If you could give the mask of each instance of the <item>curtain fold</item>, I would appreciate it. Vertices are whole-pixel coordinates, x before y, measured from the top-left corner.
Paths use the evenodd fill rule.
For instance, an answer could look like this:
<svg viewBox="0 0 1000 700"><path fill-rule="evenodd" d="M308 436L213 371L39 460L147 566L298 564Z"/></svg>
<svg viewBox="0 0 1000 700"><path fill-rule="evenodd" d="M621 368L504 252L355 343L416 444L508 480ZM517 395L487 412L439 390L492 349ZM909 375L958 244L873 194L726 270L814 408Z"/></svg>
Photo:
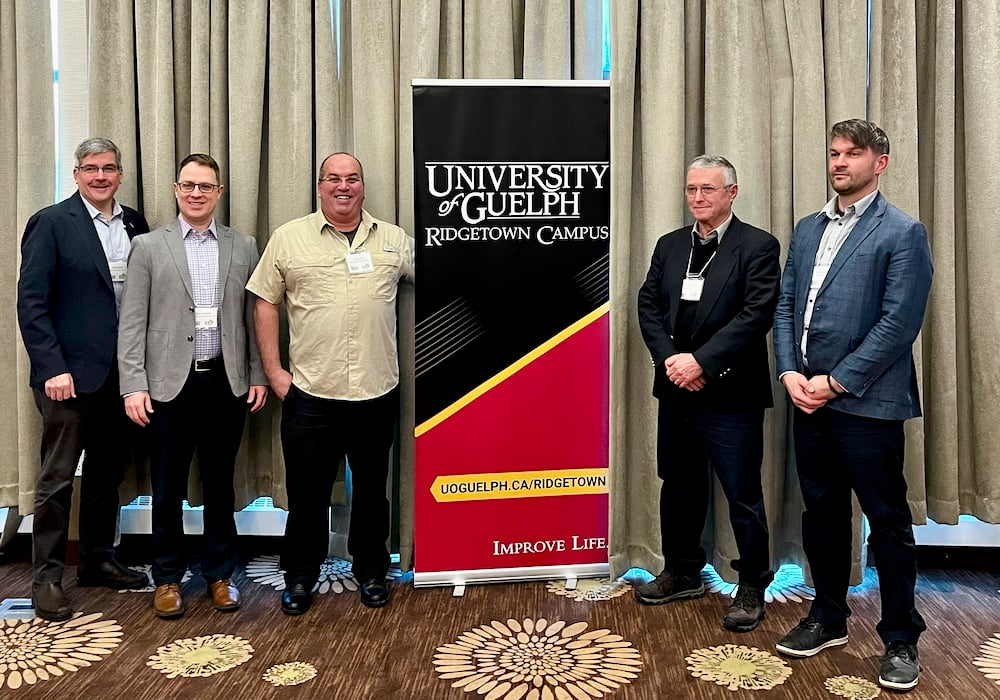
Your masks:
<svg viewBox="0 0 1000 700"><path fill-rule="evenodd" d="M890 200L928 225L935 270L927 314L919 343L924 419L908 425L906 468L911 509L917 522L957 523L960 515L969 514L987 522L1000 523L1000 477L994 465L1000 441L995 430L1000 414L996 399L1000 375L996 338L1000 335L1000 319L996 311L1000 287L995 271L999 261L992 210L1000 192L1000 186L991 175L1000 165L1000 146L996 137L996 105L1000 97L1000 87L992 77L1000 57L1000 6L990 1L917 0L913 3L893 2L878 7L873 20L873 44L872 119L887 127L892 146L886 188Z"/></svg>
<svg viewBox="0 0 1000 700"><path fill-rule="evenodd" d="M615 575L635 565L655 572L661 568L655 465L655 401L650 394L651 369L635 316L635 297L657 237L689 220L681 191L687 162L702 151L721 153L733 161L741 178L736 214L774 233L786 251L793 223L827 201L826 137L834 121L867 115L886 128L893 145L882 188L890 200L928 225L937 270L924 330L917 345L925 418L907 423L907 476L914 519L953 523L965 512L992 523L1000 521L1000 478L993 466L997 449L1000 320L995 311L1000 290L990 209L1000 196L993 174L1000 162L995 115L1000 86L991 76L1000 58L1000 7L991 0L890 0L872 5L870 53L867 1L705 3L699 0L616 0L611 3L612 181L610 562ZM90 79L89 134L110 137L123 151L124 179L118 198L143 210L153 226L177 215L171 185L178 159L193 151L207 151L219 160L226 191L217 216L265 245L273 228L316 207L315 173L321 158L335 150L355 151L365 166L369 210L414 232L410 83L413 78L600 78L602 69L601 0L398 0L378 4L359 0L136 0L126 3L92 0L89 4ZM0 149L16 166L0 208L17 225L7 244L16 251L28 215L54 201L50 30L47 0L5 0L0 7ZM19 342L0 355L18 386L0 408L0 503L31 511L37 467L39 421L27 385L27 358ZM766 414L764 483L775 563L801 560L798 492L783 390L774 383L775 408ZM413 293L404 286L399 311L402 407L394 495L398 500L398 542L404 567L412 560L413 412ZM278 403L272 399L262 414L250 418L237 469L238 501L269 495L285 506ZM736 551L720 492L705 533L711 560L727 578ZM0 270L0 284L16 287L16 254ZM149 488L141 469L124 490L126 497ZM17 325L12 304L0 322L13 335ZM334 528L343 529L348 514L343 508L334 514ZM853 578L860 576L860 547Z"/></svg>
<svg viewBox="0 0 1000 700"><path fill-rule="evenodd" d="M827 2L822 8L795 2L717 4L677 0L659 3L612 3L613 160L616 185L613 190L612 357L612 452L610 554L612 576L635 566L656 573L662 569L656 470L656 405L650 394L652 368L635 317L635 293L645 277L652 249L659 236L690 220L681 194L688 161L702 152L722 154L735 164L741 190L733 209L742 219L771 231L786 252L795 219L822 207L826 200L826 121L842 109L861 109L849 116L864 115L865 81L832 83L824 79L827 62L837 63L837 70L854 75L865 65L865 34L863 1ZM789 446L786 399L782 387L774 381L775 408L766 413L765 454L762 475L774 563L805 563L801 549L800 516L802 507ZM738 558L723 494L717 486L703 542L711 562L725 579L736 580L729 561ZM837 24L832 46L825 43L825 28ZM860 556L854 566L854 580L860 580Z"/></svg>
<svg viewBox="0 0 1000 700"><path fill-rule="evenodd" d="M39 469L38 456L41 422L28 385L29 363L20 336L13 299L18 277L21 235L29 217L36 211L51 204L55 196L55 148L52 91L52 46L49 4L47 0L5 0L0 6L0 125L0 156L8 166L6 185L0 192L0 219L9 223L4 261L0 268L0 285L7 289L9 302L0 314L0 333L16 342L5 342L0 350L0 363L8 379L8 390L0 406L0 506L17 506L22 514L32 513L36 481Z"/></svg>

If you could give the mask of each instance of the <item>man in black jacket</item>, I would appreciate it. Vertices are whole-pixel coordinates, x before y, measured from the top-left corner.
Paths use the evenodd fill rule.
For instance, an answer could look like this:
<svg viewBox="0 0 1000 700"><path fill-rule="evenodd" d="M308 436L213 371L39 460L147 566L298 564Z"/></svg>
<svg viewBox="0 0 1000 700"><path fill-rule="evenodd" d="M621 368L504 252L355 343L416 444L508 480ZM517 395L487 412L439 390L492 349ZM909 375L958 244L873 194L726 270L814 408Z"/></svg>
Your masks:
<svg viewBox="0 0 1000 700"><path fill-rule="evenodd" d="M764 616L764 590L771 580L768 535L761 483L764 411L773 404L766 340L779 290L779 243L769 234L734 217L731 207L738 191L735 169L724 157L705 155L697 157L688 168L685 193L695 224L662 236L656 245L647 277L637 296L640 327L655 369L653 393L659 401L657 428L657 470L662 481L660 501L661 534L665 568L653 581L635 588L636 599L647 605L703 596L704 588L699 574L707 559L700 542L709 504L711 469L717 474L729 504L731 522L741 558L732 564L739 573L739 588L723 622L725 629L743 632L753 630Z"/></svg>
<svg viewBox="0 0 1000 700"><path fill-rule="evenodd" d="M118 513L118 490L128 460L131 430L121 404L116 358L118 315L131 238L149 230L143 215L114 201L122 179L120 151L109 139L93 138L80 143L75 153L74 179L79 190L68 199L38 212L28 220L21 246L22 258L18 288L17 309L21 334L31 363L30 382L42 418L41 469L35 493L33 529L34 565L32 599L37 616L49 620L66 620L73 611L62 590L74 473L82 451L86 453L81 477L79 586L106 586L118 589L146 587L146 575L124 568L114 560L113 549Z"/></svg>

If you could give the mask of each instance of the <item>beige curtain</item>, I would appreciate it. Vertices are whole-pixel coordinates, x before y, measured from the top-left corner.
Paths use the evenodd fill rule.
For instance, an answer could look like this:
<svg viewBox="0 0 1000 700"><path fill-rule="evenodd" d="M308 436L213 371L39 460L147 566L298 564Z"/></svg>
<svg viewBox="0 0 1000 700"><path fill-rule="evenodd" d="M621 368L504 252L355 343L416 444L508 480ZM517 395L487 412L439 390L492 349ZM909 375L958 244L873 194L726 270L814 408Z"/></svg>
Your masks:
<svg viewBox="0 0 1000 700"><path fill-rule="evenodd" d="M996 309L1000 296L995 209L1000 197L1000 185L994 176L1000 166L1000 144L997 133L1000 86L994 76L1000 59L1000 4L993 0L918 0L910 2L896 0L873 4L871 118L885 127L893 146L883 188L890 200L928 225L935 267L934 282L921 340L924 419L908 423L907 474L911 507L918 522L956 523L960 514L969 514L987 522L1000 523L1000 473L997 469L1000 377L1000 318Z"/></svg>
<svg viewBox="0 0 1000 700"><path fill-rule="evenodd" d="M35 485L39 464L40 419L28 386L29 364L19 334L14 299L20 261L20 238L28 219L35 211L53 203L55 192L55 149L52 86L53 78L49 0L4 0L0 5L0 158L8 167L5 186L0 189L0 219L8 223L4 237L4 261L0 266L0 286L7 290L0 318L0 333L9 340L0 346L0 366L4 367L6 376L4 400L0 402L0 506L17 506L21 513L32 513Z"/></svg>
<svg viewBox="0 0 1000 700"><path fill-rule="evenodd" d="M142 208L152 226L160 225L177 214L170 186L178 159L193 151L209 152L220 161L227 190L217 216L265 245L271 229L316 207L314 179L320 159L336 149L358 154L366 170L366 207L379 217L397 221L412 232L412 151L410 81L414 78L599 78L601 74L600 0L564 0L557 2L494 0L472 4L456 0L375 2L341 0L332 15L327 0L252 0L233 3L208 0L136 0L132 3L91 0L91 43L105 48L91 63L90 131L112 137L122 148L128 177L119 197ZM404 566L412 554L413 412L412 408L413 292L405 286L399 302L403 402L394 493L399 502L398 542ZM272 400L261 416L251 419L238 466L237 487L243 503L265 494L285 505L278 427L279 406ZM343 530L349 512L335 509L334 526ZM192 475L192 500L197 501L196 477ZM133 490L148 488L141 476Z"/></svg>
<svg viewBox="0 0 1000 700"><path fill-rule="evenodd" d="M701 152L718 153L732 160L740 177L740 193L734 208L739 217L774 233L786 251L794 221L826 203L826 125L865 113L866 7L864 0L846 0L822 3L774 2L707 3L679 0L654 3L612 2L612 157L614 162L612 308L612 453L610 553L613 576L635 566L656 573L662 569L655 462L656 406L650 392L651 370L636 318L635 295L646 274L653 245L661 234L689 221L682 193L687 162ZM787 413L783 390L775 381L776 406L766 416L763 479L774 563L803 560L800 542L801 501L787 436ZM706 537L710 562L730 581L735 575L728 563L737 556L725 499L718 487ZM855 580L860 576L860 560L855 563Z"/></svg>
<svg viewBox="0 0 1000 700"><path fill-rule="evenodd" d="M158 226L176 215L170 186L178 159L190 151L208 151L220 161L227 190L218 217L265 243L272 228L315 207L314 175L320 158L333 150L353 150L366 165L369 209L413 232L410 80L414 78L601 78L600 0L396 0L386 3L337 0L332 16L328 0L132 0L90 0L89 43L100 48L90 63L90 132L112 138L123 149L125 180L119 195ZM700 0L612 1L613 188L611 564L616 575L635 565L656 572L661 568L655 469L655 410L646 355L635 317L635 296L657 236L687 221L681 188L687 161L706 150L732 159L741 177L737 214L773 232L786 248L793 223L826 201L826 132L835 120L866 115L867 1L705 3ZM870 115L890 133L894 153L882 187L891 200L929 225L937 272L920 349L926 418L908 423L908 474L913 515L953 523L962 512L993 522L1000 520L1000 479L996 471L998 288L991 210L1000 197L992 174L1000 163L994 71L1000 57L1000 11L995 0L896 0L873 4ZM8 234L8 251L15 251L28 215L53 201L48 0L4 0L0 7L0 150L13 167L0 206L17 228ZM0 403L0 502L30 512L37 469L38 420L27 388L25 355L19 343L7 345L8 400ZM800 560L798 488L787 437L786 405L776 383L777 406L767 414L765 488L775 562ZM403 402L398 458L399 544L404 566L412 556L412 292L405 288L399 303ZM285 503L276 406L250 422L240 459L238 489L244 503L261 494ZM735 549L722 498L718 500L708 532L712 561L725 576ZM0 278L10 291L16 286L16 255L11 254ZM0 321L13 337L17 324L11 305Z"/></svg>

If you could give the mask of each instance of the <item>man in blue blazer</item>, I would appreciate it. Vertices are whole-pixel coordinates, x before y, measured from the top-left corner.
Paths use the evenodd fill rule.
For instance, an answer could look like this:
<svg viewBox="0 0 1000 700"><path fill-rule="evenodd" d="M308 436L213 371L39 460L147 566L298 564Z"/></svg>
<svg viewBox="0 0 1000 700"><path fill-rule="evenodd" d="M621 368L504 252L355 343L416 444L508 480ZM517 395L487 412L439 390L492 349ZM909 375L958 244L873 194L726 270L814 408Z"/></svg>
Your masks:
<svg viewBox="0 0 1000 700"><path fill-rule="evenodd" d="M696 224L663 235L656 244L647 277L638 294L638 321L654 367L653 395L658 399L657 436L657 471L661 479L660 520L664 570L655 579L636 588L635 597L643 604L659 604L704 595L700 572L707 560L700 541L708 509L712 471L717 475L729 503L730 517L740 558L732 563L739 575L738 591L722 622L727 630L745 632L755 629L764 615L764 590L773 577L761 480L764 411L774 404L766 342L779 290L779 242L767 232L740 221L731 210L738 191L735 168L724 157L703 155L690 163L685 188L687 203Z"/></svg>
<svg viewBox="0 0 1000 700"><path fill-rule="evenodd" d="M889 163L888 136L876 124L858 119L835 123L830 134L829 176L836 194L819 213L805 217L794 227L773 328L777 373L794 406L793 422L796 462L804 501L803 542L817 592L808 615L776 644L777 651L796 657L811 656L828 647L847 644L848 591L852 541L852 488L872 530L868 540L879 575L883 616L876 628L885 646L879 677L881 686L901 691L916 687L919 671L916 643L926 625L915 607L916 552L904 473L904 420L921 415L912 347L922 325L932 277L932 263L925 226L888 203L878 190L878 179Z"/></svg>
<svg viewBox="0 0 1000 700"><path fill-rule="evenodd" d="M21 334L30 362L30 384L42 418L41 469L35 493L33 528L34 563L32 597L36 614L46 620L66 620L73 611L62 590L74 474L81 452L85 452L81 482L80 532L80 563L77 574L77 586L101 585L120 589L146 587L147 576L120 566L112 556L118 515L118 491L130 453L132 432L119 400L116 357L118 314L132 237L149 230L144 216L114 200L122 179L120 150L108 139L94 138L83 141L75 151L74 179L79 191L64 201L41 210L29 219L22 240L17 306Z"/></svg>

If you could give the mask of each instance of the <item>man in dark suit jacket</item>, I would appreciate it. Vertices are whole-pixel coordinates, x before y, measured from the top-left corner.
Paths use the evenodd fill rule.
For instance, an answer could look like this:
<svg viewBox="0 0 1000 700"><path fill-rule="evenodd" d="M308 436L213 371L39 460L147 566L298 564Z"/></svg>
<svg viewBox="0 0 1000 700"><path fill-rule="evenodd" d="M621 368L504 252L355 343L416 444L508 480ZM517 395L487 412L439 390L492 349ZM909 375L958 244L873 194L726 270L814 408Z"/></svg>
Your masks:
<svg viewBox="0 0 1000 700"><path fill-rule="evenodd" d="M916 643L926 625L915 607L916 553L904 474L904 420L921 415L912 347L921 327L932 277L932 264L925 226L889 204L878 191L878 178L888 165L889 141L883 130L871 122L856 119L832 126L828 173L836 194L819 213L805 217L795 227L786 263L774 325L775 368L792 401L796 463L806 509L803 515L803 543L817 591L808 617L776 643L780 652L801 658L847 642L848 592L852 538L852 488L872 529L868 540L878 570L882 600L882 619L876 627L885 646L879 681L882 686L901 691L916 687L919 670Z"/></svg>
<svg viewBox="0 0 1000 700"><path fill-rule="evenodd" d="M118 491L129 456L131 431L119 399L116 351L120 298L132 237L149 229L142 215L114 200L122 179L120 152L110 140L95 138L83 141L76 150L74 176L79 191L66 200L37 212L28 221L23 238L17 305L20 330L31 363L30 382L42 418L41 469L35 495L33 529L34 563L32 598L36 614L46 620L67 620L73 611L62 590L74 473L82 451L85 455L81 481L79 586L105 585L114 588L144 588L149 582L145 575L119 566L112 552L118 515Z"/></svg>
<svg viewBox="0 0 1000 700"><path fill-rule="evenodd" d="M740 559L732 564L739 573L739 589L722 622L726 629L743 632L753 630L764 616L764 590L773 578L761 481L764 410L773 405L766 341L779 288L779 242L768 233L742 222L731 211L738 190L735 169L724 157L703 155L693 161L687 173L686 197L696 224L662 236L656 244L647 278L638 295L639 323L654 366L653 394L658 400L657 469L661 479L660 512L664 570L652 581L636 588L636 599L648 605L701 596L705 591L699 574L707 559L700 540L709 504L712 467L727 497Z"/></svg>
<svg viewBox="0 0 1000 700"><path fill-rule="evenodd" d="M204 543L201 569L216 610L231 611L240 607L239 591L231 580L237 561L237 532L235 524L234 468L248 412L262 409L268 390L255 339L253 320L254 296L244 288L259 259L255 239L216 222L213 214L222 195L219 165L207 154L191 154L182 160L174 188L180 213L177 219L137 240L130 256L122 306L119 351L121 391L129 418L147 431L153 484L153 546L154 614L165 619L182 615L185 610L180 584L186 569L182 512L192 458L197 451L204 498Z"/></svg>

